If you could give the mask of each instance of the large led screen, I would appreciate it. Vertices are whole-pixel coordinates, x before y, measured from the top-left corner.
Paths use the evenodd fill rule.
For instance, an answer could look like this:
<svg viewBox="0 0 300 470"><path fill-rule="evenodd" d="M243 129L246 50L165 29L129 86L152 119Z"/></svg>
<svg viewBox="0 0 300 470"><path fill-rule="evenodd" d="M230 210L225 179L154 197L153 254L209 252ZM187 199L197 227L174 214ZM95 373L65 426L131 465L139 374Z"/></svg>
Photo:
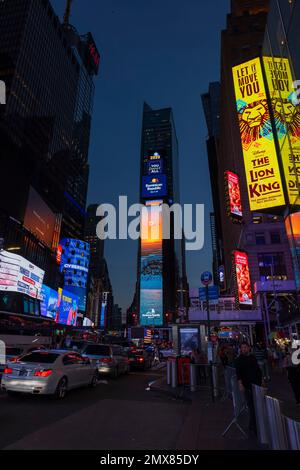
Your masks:
<svg viewBox="0 0 300 470"><path fill-rule="evenodd" d="M243 152L245 169L246 173L250 208L253 211L262 211L273 208L277 208L285 205L285 200L276 149L270 113L260 59L256 58L233 68L233 75L240 135Z"/></svg>
<svg viewBox="0 0 300 470"><path fill-rule="evenodd" d="M69 286L84 288L84 290L87 286L87 282L90 256L90 247L88 243L79 240L71 239L62 239L59 248L61 251L61 263L60 265L61 269L64 273L64 283L66 288Z"/></svg>
<svg viewBox="0 0 300 470"><path fill-rule="evenodd" d="M226 171L225 174L226 193L228 208L228 212L231 217L238 220L241 220L243 216L240 188L240 184L238 175L230 171Z"/></svg>
<svg viewBox="0 0 300 470"><path fill-rule="evenodd" d="M162 201L148 201L146 204L146 210L143 211L141 219L141 239L140 294L140 324L143 326L163 326L163 265L162 242L162 208L161 210Z"/></svg>
<svg viewBox="0 0 300 470"><path fill-rule="evenodd" d="M26 259L13 253L2 250L0 250L0 291L17 292L25 294L31 297L40 299L44 275L44 271L36 266Z"/></svg>
<svg viewBox="0 0 300 470"><path fill-rule="evenodd" d="M233 254L233 264L234 274L236 285L237 301L240 307L251 307L253 304L253 296L250 277L249 264L248 257L247 253L239 251L235 251Z"/></svg>
<svg viewBox="0 0 300 470"><path fill-rule="evenodd" d="M165 197L167 194L167 182L166 175L157 175L155 176L144 176L142 179L142 197L148 199L146 198L157 197Z"/></svg>
<svg viewBox="0 0 300 470"><path fill-rule="evenodd" d="M56 319L58 323L71 326L77 326L78 306L78 297L64 289L58 289L58 315Z"/></svg>
<svg viewBox="0 0 300 470"><path fill-rule="evenodd" d="M35 190L31 186L29 194L26 210L24 221L24 227L34 234L38 238L46 245L52 249L52 243L56 220L56 216L47 205Z"/></svg>
<svg viewBox="0 0 300 470"><path fill-rule="evenodd" d="M41 316L54 320L55 320L57 316L58 304L58 292L52 289L45 285L42 286L41 299Z"/></svg>
<svg viewBox="0 0 300 470"><path fill-rule="evenodd" d="M289 198L290 204L295 204L299 195L300 183L299 185L300 165L300 107L296 98L295 88L293 86L293 78L290 64L288 58L264 57L263 59L274 116L276 129L280 147L285 177Z"/></svg>

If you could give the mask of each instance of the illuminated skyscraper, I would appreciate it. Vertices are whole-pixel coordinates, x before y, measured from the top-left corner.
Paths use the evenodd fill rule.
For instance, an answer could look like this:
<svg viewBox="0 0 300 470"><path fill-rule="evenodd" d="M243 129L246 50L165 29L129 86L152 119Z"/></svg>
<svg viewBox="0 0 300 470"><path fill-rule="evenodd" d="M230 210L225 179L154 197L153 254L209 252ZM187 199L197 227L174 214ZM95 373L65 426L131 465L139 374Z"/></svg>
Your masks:
<svg viewBox="0 0 300 470"><path fill-rule="evenodd" d="M179 185L178 154L178 144L171 107L154 111L149 105L144 104L141 153L140 202L146 205L149 217L142 216L141 226L142 238L139 245L138 268L137 298L139 321L142 326L162 326L175 321L180 307L184 307L186 300L187 282L186 278L184 240L174 240L174 220L171 214L170 240L164 240L162 232L163 216L160 207L163 203L170 205L180 202Z"/></svg>
<svg viewBox="0 0 300 470"><path fill-rule="evenodd" d="M3 147L1 162L2 182L0 192L0 209L23 224L30 187L31 185L54 213L61 214L61 226L62 236L74 238L82 238L85 218L85 211L89 170L88 163L88 153L94 90L94 77L98 72L100 58L91 33L82 36L68 23L61 23L48 0L5 0L0 3L0 79L5 82L7 89L7 103L1 114L0 121L1 140ZM18 191L13 190L17 185Z"/></svg>

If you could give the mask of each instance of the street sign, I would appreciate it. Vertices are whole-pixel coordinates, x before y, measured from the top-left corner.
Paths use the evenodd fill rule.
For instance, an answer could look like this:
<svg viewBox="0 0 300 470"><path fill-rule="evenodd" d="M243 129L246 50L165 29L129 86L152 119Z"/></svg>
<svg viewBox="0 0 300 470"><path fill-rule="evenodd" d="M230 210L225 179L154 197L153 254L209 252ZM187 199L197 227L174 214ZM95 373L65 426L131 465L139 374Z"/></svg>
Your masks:
<svg viewBox="0 0 300 470"><path fill-rule="evenodd" d="M207 272L202 273L201 278L201 282L204 286L208 286L212 283L213 277L211 273L207 271Z"/></svg>
<svg viewBox="0 0 300 470"><path fill-rule="evenodd" d="M209 301L219 300L219 287L214 285L208 287L208 293ZM204 286L203 288L199 288L199 300L202 301L206 301L206 289Z"/></svg>

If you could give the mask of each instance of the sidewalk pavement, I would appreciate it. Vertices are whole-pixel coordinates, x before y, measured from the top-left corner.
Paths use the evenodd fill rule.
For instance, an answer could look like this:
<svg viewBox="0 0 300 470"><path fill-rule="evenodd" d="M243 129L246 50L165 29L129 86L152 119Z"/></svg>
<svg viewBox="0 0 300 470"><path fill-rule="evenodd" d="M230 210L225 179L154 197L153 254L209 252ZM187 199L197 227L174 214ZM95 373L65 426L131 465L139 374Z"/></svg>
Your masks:
<svg viewBox="0 0 300 470"><path fill-rule="evenodd" d="M190 401L190 405L176 445L176 450L260 450L255 437L244 438L240 431L233 425L226 436L221 437L227 427L233 419L233 406L231 400L221 401L220 398L213 404L210 390L205 389L192 394L184 391L180 388L174 389L167 385L165 376L163 376L150 386L153 392L170 394L179 399ZM247 434L247 415L243 415L238 422Z"/></svg>

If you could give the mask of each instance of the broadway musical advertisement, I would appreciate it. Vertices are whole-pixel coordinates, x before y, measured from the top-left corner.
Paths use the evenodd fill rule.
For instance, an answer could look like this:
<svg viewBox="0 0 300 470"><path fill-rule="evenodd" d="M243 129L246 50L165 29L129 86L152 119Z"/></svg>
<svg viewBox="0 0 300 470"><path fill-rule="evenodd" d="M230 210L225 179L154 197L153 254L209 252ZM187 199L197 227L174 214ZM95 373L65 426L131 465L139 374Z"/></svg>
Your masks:
<svg viewBox="0 0 300 470"><path fill-rule="evenodd" d="M246 252L238 251L233 251L233 269L236 287L236 297L237 303L240 308L247 307L252 307L253 303L253 295L251 285L248 256Z"/></svg>
<svg viewBox="0 0 300 470"><path fill-rule="evenodd" d="M263 59L273 111L277 135L279 143L284 171L285 178L290 204L300 204L297 200L299 196L300 183L300 107L298 103L293 81L292 72L288 58L282 58L264 57Z"/></svg>
<svg viewBox="0 0 300 470"><path fill-rule="evenodd" d="M251 211L264 211L280 207L285 205L285 200L283 188L272 127L270 114L260 59L256 58L233 68L233 75L239 126L244 159L244 164L246 173L250 206Z"/></svg>

